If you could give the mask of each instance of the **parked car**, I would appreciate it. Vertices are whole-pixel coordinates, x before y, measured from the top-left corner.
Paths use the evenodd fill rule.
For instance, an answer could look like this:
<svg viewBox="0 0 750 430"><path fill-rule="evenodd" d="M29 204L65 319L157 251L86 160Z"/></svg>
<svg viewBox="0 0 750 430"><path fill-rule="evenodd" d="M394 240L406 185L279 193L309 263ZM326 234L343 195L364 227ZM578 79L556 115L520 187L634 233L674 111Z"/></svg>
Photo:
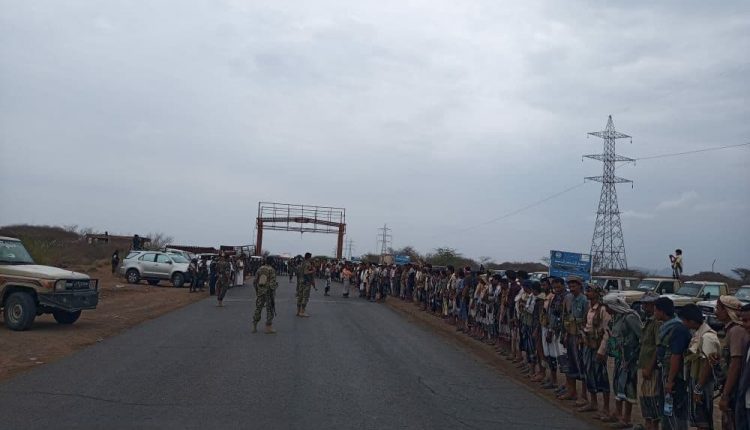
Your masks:
<svg viewBox="0 0 750 430"><path fill-rule="evenodd" d="M640 282L640 278L629 277L599 276L596 276L591 279L590 284L603 287L607 292L631 290L638 286Z"/></svg>
<svg viewBox="0 0 750 430"><path fill-rule="evenodd" d="M95 309L98 303L98 279L91 279L88 275L50 266L37 265L18 238L0 237L0 307L3 311L4 323L7 328L17 331L27 330L31 327L36 316L50 312L59 324L73 324L78 320L83 310Z"/></svg>
<svg viewBox="0 0 750 430"><path fill-rule="evenodd" d="M185 283L190 281L188 271L189 261L181 255L155 251L135 251L136 254L131 253L124 259L119 270L120 274L126 277L127 282L137 284L144 278L151 285L156 285L163 280L170 281L174 287L181 288Z"/></svg>
<svg viewBox="0 0 750 430"><path fill-rule="evenodd" d="M196 255L187 251L176 249L171 248L167 248L162 251L169 254L173 254L180 255L189 261L196 257Z"/></svg>
<svg viewBox="0 0 750 430"><path fill-rule="evenodd" d="M533 272L529 274L529 279L533 281L540 281L544 278L548 277L548 272Z"/></svg>
<svg viewBox="0 0 750 430"><path fill-rule="evenodd" d="M696 304L702 311L707 322L714 330L719 330L723 329L723 324L716 317L715 311L717 303L717 299L714 300L700 301ZM745 304L750 303L750 285L745 285L740 287L734 294L735 297Z"/></svg>
<svg viewBox="0 0 750 430"><path fill-rule="evenodd" d="M728 288L727 283L703 281L689 281L682 284L680 288L673 294L665 294L664 296L672 299L676 308L682 307L690 303L697 303L701 301L718 299L719 296L728 294Z"/></svg>
<svg viewBox="0 0 750 430"><path fill-rule="evenodd" d="M631 285L631 287L615 294L623 295L627 303L632 305L640 300L646 292L652 291L658 294L670 294L680 287L680 281L672 278L645 278L635 285Z"/></svg>

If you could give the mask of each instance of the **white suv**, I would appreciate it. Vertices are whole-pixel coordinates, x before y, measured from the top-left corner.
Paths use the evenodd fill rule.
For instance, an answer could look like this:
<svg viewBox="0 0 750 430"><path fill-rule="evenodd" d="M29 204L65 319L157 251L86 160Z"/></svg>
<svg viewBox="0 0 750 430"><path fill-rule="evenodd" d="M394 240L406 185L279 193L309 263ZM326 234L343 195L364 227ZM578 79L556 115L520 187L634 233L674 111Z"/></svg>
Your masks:
<svg viewBox="0 0 750 430"><path fill-rule="evenodd" d="M156 285L162 280L171 281L174 287L181 288L185 283L190 281L188 273L188 269L189 261L181 255L155 251L133 251L126 256L119 270L121 275L125 276L129 283L139 283L141 279L145 279L151 285Z"/></svg>

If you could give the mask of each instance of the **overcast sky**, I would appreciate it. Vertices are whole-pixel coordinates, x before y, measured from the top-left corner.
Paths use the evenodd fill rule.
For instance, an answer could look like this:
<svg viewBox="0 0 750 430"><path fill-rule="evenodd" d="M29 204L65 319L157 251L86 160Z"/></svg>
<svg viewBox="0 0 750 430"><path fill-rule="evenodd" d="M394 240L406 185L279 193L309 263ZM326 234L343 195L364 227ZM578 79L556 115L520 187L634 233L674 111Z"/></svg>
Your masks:
<svg viewBox="0 0 750 430"><path fill-rule="evenodd" d="M601 185L591 182L515 215L491 221L601 174L602 164L580 156L602 151L602 141L585 135L603 129L610 113L618 130L634 137L618 142L618 153L634 158L750 142L750 3L743 1L588 2L584 1L258 1L1 1L0 19L0 224L22 223L88 226L121 234L166 232L185 245L251 244L258 200L345 207L355 255L375 250L377 228L388 222L395 247L411 245L422 251L448 245L472 257L489 256L499 261L539 260L553 249L588 252ZM667 255L677 247L685 250L686 273L709 270L715 258L717 271L750 264L750 147L638 162L617 171L635 183L617 188L629 264L656 269L668 266ZM273 252L333 253L336 236L268 232L263 243Z"/></svg>

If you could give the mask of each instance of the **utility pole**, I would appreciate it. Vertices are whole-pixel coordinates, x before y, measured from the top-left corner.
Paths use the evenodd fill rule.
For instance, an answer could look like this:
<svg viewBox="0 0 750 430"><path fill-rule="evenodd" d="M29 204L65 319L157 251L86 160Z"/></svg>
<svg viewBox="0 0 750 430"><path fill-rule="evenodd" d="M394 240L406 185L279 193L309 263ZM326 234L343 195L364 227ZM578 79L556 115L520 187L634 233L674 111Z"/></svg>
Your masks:
<svg viewBox="0 0 750 430"><path fill-rule="evenodd" d="M347 260L351 260L353 255L353 240L349 239L346 242L346 254Z"/></svg>
<svg viewBox="0 0 750 430"><path fill-rule="evenodd" d="M632 183L631 180L615 176L615 162L633 162L633 159L615 154L615 144L617 139L630 138L632 144L632 137L616 131L610 114L604 131L587 133L589 135L598 137L604 140L603 154L586 155L583 157L603 161L603 176L588 177L584 179L602 183L602 186L591 247L592 267L593 271L614 270L628 270L619 208L616 191L616 183Z"/></svg>
<svg viewBox="0 0 750 430"><path fill-rule="evenodd" d="M377 230L379 231L378 238L378 242L380 249L381 260L387 254L390 248L391 250L392 236L390 233L391 229L387 227L387 224L384 224L384 227Z"/></svg>

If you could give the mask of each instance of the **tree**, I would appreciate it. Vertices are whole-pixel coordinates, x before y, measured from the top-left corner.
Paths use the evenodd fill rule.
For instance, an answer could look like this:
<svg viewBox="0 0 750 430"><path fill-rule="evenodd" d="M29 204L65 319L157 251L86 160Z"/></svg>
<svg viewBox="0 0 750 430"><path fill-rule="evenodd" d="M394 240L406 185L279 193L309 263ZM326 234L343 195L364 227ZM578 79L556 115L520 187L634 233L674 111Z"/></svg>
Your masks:
<svg viewBox="0 0 750 430"><path fill-rule="evenodd" d="M380 255L372 254L373 253L368 253L361 256L361 260L364 262L369 263L376 264L378 263L380 259Z"/></svg>
<svg viewBox="0 0 750 430"><path fill-rule="evenodd" d="M740 278L740 282L743 286L744 285L750 284L750 269L746 268L735 268L731 270L735 274Z"/></svg>
<svg viewBox="0 0 750 430"><path fill-rule="evenodd" d="M393 255L406 255L410 257L411 261L415 263L423 260L425 258L418 253L414 247L408 245L400 249L396 249L392 251Z"/></svg>
<svg viewBox="0 0 750 430"><path fill-rule="evenodd" d="M480 264L486 267L487 267L494 262L493 261L491 257L487 256L480 256L478 260Z"/></svg>
<svg viewBox="0 0 750 430"><path fill-rule="evenodd" d="M147 236L150 238L150 242L148 242L144 245L149 249L156 250L163 248L174 241L173 237L161 232L157 232L155 233L151 233Z"/></svg>
<svg viewBox="0 0 750 430"><path fill-rule="evenodd" d="M455 249L448 247L442 247L440 248L436 248L433 253L427 254L425 258L428 263L437 266L446 266L451 265L455 267L461 267L470 266L475 267L479 265L476 262L469 258L465 257Z"/></svg>

